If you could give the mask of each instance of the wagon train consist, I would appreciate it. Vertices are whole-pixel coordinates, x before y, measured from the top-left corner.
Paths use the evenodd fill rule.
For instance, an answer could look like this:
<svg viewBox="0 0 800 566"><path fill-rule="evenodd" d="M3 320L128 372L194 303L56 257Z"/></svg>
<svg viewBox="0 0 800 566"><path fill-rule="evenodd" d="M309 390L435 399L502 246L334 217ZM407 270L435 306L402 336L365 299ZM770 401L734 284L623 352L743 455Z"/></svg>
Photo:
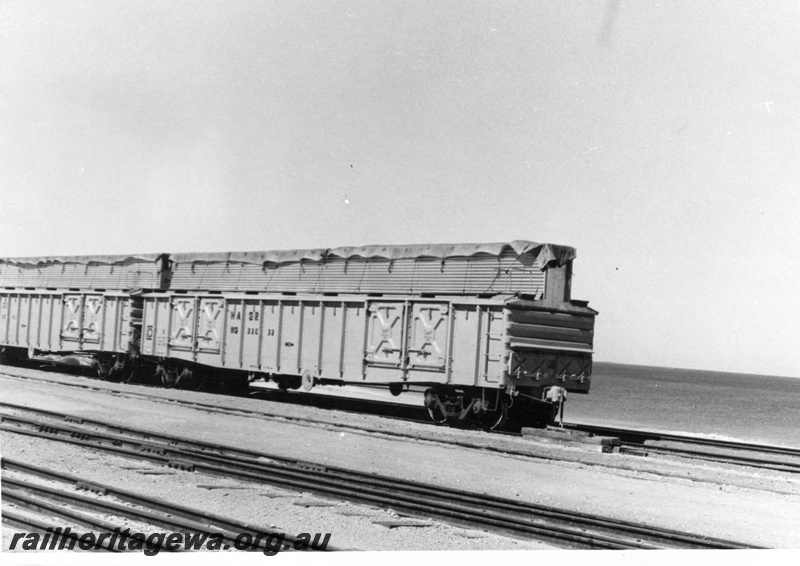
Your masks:
<svg viewBox="0 0 800 566"><path fill-rule="evenodd" d="M553 391L589 392L595 311L570 297L573 247L517 241L496 244L377 246L281 251L19 258L0 259L0 345L6 358L22 358L43 353L90 355L100 377L128 380L134 375L151 376L168 387L200 387L209 374L229 380L272 380L282 389L313 391L318 384L388 388L394 396L410 390L424 392L424 403L435 422L474 420L487 429L528 425L553 419Z"/></svg>

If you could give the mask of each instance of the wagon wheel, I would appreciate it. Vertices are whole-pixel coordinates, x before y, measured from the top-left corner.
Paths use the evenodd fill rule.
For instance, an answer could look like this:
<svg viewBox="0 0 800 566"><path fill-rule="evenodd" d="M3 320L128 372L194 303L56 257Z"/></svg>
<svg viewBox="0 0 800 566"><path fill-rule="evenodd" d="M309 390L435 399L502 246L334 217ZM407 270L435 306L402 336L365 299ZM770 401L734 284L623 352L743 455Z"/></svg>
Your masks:
<svg viewBox="0 0 800 566"><path fill-rule="evenodd" d="M173 388L178 383L180 374L181 376L180 368L176 366L172 366L166 364L158 366L157 373L160 373L161 381L164 388Z"/></svg>
<svg viewBox="0 0 800 566"><path fill-rule="evenodd" d="M196 369L184 368L179 378L179 382L182 389L194 391L200 391L204 389L208 378L208 373L204 369L194 368Z"/></svg>
<svg viewBox="0 0 800 566"><path fill-rule="evenodd" d="M446 409L440 397L441 390L434 388L425 391L424 398L424 405L428 412L430 419L435 423L439 425L445 424L448 420L448 417Z"/></svg>
<svg viewBox="0 0 800 566"><path fill-rule="evenodd" d="M446 423L448 417L443 413L438 405L434 405L427 408L430 417L433 422L440 425Z"/></svg>
<svg viewBox="0 0 800 566"><path fill-rule="evenodd" d="M106 381L110 380L117 375L119 368L116 362L108 359L95 359L92 364L96 371L98 376L102 380Z"/></svg>
<svg viewBox="0 0 800 566"><path fill-rule="evenodd" d="M21 357L18 350L14 348L8 347L0 347L0 364L7 365L13 365L19 362Z"/></svg>
<svg viewBox="0 0 800 566"><path fill-rule="evenodd" d="M493 431L500 430L508 421L509 409L508 400L502 397L499 401L499 405L494 411L480 411L474 414L477 423L486 431Z"/></svg>
<svg viewBox="0 0 800 566"><path fill-rule="evenodd" d="M313 375L310 371L307 370L302 373L301 382L303 390L307 391L311 391L316 384L316 380Z"/></svg>
<svg viewBox="0 0 800 566"><path fill-rule="evenodd" d="M429 390L425 392L425 407L426 407L430 417L433 422L440 425L445 423L448 419L447 415L441 403L438 395L435 390Z"/></svg>

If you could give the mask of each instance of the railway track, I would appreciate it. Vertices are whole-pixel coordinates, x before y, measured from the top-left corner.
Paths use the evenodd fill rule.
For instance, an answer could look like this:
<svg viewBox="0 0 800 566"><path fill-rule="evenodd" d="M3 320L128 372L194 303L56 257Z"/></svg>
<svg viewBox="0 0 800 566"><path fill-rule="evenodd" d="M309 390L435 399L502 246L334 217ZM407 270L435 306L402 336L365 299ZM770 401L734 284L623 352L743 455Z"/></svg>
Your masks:
<svg viewBox="0 0 800 566"><path fill-rule="evenodd" d="M800 473L800 449L796 448L757 444L666 433L634 429L577 424L566 424L564 428L602 436L611 436L620 438L621 452L640 452L681 457L794 473Z"/></svg>
<svg viewBox="0 0 800 566"><path fill-rule="evenodd" d="M149 461L198 473L203 473L314 493L322 497L387 508L414 517L432 519L459 526L484 529L502 534L544 540L569 548L638 549L663 548L750 548L737 542L704 537L674 530L662 529L590 514L566 512L555 508L458 490L396 478L387 477L196 441L114 425L53 412L33 417L2 414L2 431L61 441L126 457Z"/></svg>
<svg viewBox="0 0 800 566"><path fill-rule="evenodd" d="M516 448L512 445L489 441L484 438L477 440L451 438L443 438L442 431L450 430L435 425L429 422L413 419L402 419L415 423L428 425L429 431L421 432L395 430L390 426L372 426L364 423L354 424L331 419L289 415L283 412L272 412L265 409L253 410L224 407L208 403L165 397L158 393L165 393L161 388L154 388L154 394L134 391L111 389L98 386L21 375L0 371L0 378L12 379L51 384L72 388L106 393L117 397L141 400L179 406L202 411L233 416L285 422L301 426L329 428L362 434L376 434L399 440L415 440L492 452L510 456L548 460L554 460L550 456L539 454L529 448ZM494 433L484 437L519 439L521 435ZM13 408L22 407L0 402L0 406Z"/></svg>
<svg viewBox="0 0 800 566"><path fill-rule="evenodd" d="M104 533L120 533L120 525L133 523L141 527L141 532L146 533L151 529L194 536L212 533L218 536L221 549L237 548L238 538L245 534L250 537L249 551L274 551L267 543L279 539L280 551L293 550L300 541L273 528L265 528L157 499L109 485L97 483L77 476L43 468L15 460L2 458L2 472L3 522L28 532L49 533L65 533L64 525L83 527L85 532L69 532L62 537L78 540L82 534L95 532ZM122 549L108 538L93 545L93 549L117 552ZM55 535L50 549L56 548ZM327 546L324 550L338 550Z"/></svg>
<svg viewBox="0 0 800 566"><path fill-rule="evenodd" d="M230 408L203 402L185 400L137 391L112 389L80 383L62 381L11 373L7 371L0 370L0 378L20 380L58 385L71 388L103 392L126 398L144 400L183 406L196 409L239 416L245 416L286 421L309 426L328 425L343 428L354 428L368 432L378 432L389 435L405 436L405 434L377 427L361 426L350 426L345 423L339 423L326 419L316 419L305 416L300 417L264 410L257 411L238 408ZM236 395L240 397L252 398L265 394L264 390L249 390L245 395ZM136 384L137 388L149 389L163 393L169 390L144 384ZM400 416L401 420L431 424L423 420ZM119 385L114 383L101 381L97 384L106 383L110 385ZM381 403L358 401L377 405ZM422 414L424 409L417 411Z"/></svg>
<svg viewBox="0 0 800 566"><path fill-rule="evenodd" d="M224 407L217 405L162 396L164 390L155 387L153 394L137 391L125 391L78 383L73 383L0 371L0 378L23 380L53 384L73 388L105 392L116 396L182 406L198 410L234 416L282 421L302 426L335 428L363 434L378 434L400 440L411 439L498 453L509 456L554 461L560 458L539 452L529 447L519 447L502 440L522 438L520 434L495 432L490 435L492 440L481 439L475 440L442 436L442 428L425 420L406 417L401 419L430 426L430 432L400 431L391 428L364 424L350 424L330 419L301 416L292 416L283 412ZM800 473L800 449L712 439L642 430L579 424L565 424L564 428L594 435L620 438L620 452L635 455L658 455L792 473ZM614 467L614 463L609 461L596 464ZM596 465L584 460L584 465Z"/></svg>

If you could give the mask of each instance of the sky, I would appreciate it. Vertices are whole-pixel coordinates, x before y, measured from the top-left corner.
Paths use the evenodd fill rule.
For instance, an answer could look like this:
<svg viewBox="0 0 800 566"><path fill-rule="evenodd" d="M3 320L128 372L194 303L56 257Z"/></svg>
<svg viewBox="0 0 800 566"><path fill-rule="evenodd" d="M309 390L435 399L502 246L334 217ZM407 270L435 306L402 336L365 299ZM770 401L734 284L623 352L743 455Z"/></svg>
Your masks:
<svg viewBox="0 0 800 566"><path fill-rule="evenodd" d="M800 377L800 223L800 5L796 2L701 1L683 2L391 1L234 1L0 0L0 256L252 250L332 247L349 245L512 241L522 239L575 246L573 298L587 300L597 311L594 360Z"/></svg>

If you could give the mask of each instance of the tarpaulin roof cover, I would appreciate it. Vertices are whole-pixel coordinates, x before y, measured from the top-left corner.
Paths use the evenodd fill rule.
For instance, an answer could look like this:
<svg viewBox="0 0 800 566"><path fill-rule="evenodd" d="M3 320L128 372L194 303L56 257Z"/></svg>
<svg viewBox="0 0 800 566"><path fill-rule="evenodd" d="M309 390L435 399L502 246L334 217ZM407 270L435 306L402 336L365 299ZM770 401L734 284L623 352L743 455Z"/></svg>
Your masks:
<svg viewBox="0 0 800 566"><path fill-rule="evenodd" d="M366 259L375 258L392 260L429 258L444 259L455 257L468 257L478 254L498 256L510 249L517 255L532 254L542 266L554 260L561 266L577 256L574 248L566 246L520 240L506 243L407 245L386 246L376 245L327 249L237 252L191 253L171 254L170 259L176 263L199 262L208 263L231 262L263 264L268 263L290 263L302 261L322 261L328 258L361 258Z"/></svg>
<svg viewBox="0 0 800 566"><path fill-rule="evenodd" d="M293 263L301 261L320 261L326 257L327 249L309 249L307 250L288 250L266 251L234 252L184 253L170 254L170 260L178 264L199 262L204 263L221 263L232 262L257 264L272 263Z"/></svg>
<svg viewBox="0 0 800 566"><path fill-rule="evenodd" d="M0 258L0 264L4 264L23 266L43 266L55 264L95 264L112 265L122 263L132 259L132 262L155 262L165 254L130 254L128 255L94 255L72 256L17 257L15 258Z"/></svg>

